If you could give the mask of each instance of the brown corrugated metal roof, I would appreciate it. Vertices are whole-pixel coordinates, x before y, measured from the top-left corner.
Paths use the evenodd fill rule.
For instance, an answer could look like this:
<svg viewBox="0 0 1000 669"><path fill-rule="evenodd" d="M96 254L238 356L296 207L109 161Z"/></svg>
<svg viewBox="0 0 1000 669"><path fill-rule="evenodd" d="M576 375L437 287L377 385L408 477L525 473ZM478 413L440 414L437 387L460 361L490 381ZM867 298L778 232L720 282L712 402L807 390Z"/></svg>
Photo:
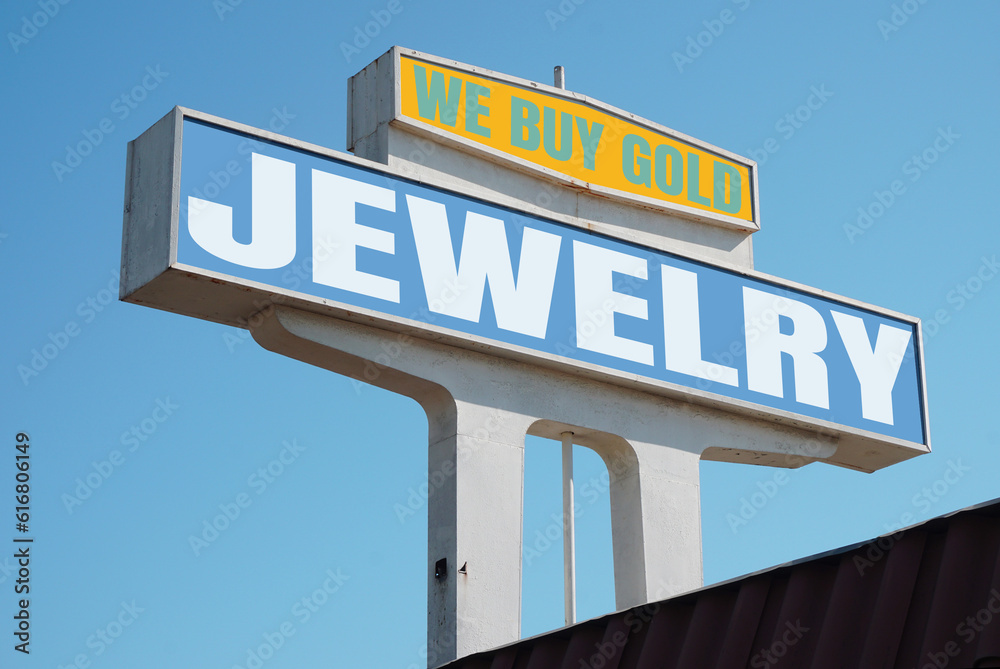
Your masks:
<svg viewBox="0 0 1000 669"><path fill-rule="evenodd" d="M767 570L666 600L619 612L451 662L446 669L614 669L807 668L936 669L968 667L1000 667L1000 500L994 500L867 542Z"/></svg>

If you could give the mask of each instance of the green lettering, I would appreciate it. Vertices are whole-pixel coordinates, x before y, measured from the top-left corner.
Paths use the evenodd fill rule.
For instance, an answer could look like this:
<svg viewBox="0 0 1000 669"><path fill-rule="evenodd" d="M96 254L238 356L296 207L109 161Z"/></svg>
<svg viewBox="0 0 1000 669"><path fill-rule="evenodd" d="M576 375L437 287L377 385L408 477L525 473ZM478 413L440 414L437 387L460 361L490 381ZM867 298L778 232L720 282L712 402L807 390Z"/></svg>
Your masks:
<svg viewBox="0 0 1000 669"><path fill-rule="evenodd" d="M556 148L555 110L545 106L543 116L543 129L544 147L549 156L556 160L565 161L571 157L573 148L572 128L573 124L573 116L566 112L560 112L560 134L559 149Z"/></svg>
<svg viewBox="0 0 1000 669"><path fill-rule="evenodd" d="M699 155L690 151L687 155L688 159L687 171L688 181L688 186L687 199L691 202L697 203L708 206L711 205L710 200L700 194L700 174Z"/></svg>
<svg viewBox="0 0 1000 669"><path fill-rule="evenodd" d="M512 146L530 151L536 150L540 143L540 134L537 126L540 116L537 106L528 101L512 96L511 101L511 133L510 142Z"/></svg>
<svg viewBox="0 0 1000 669"><path fill-rule="evenodd" d="M437 71L432 72L430 86L427 82L426 68L415 64L414 69L417 90L418 112L421 117L432 121L436 119L440 109L440 121L444 124L455 127L456 123L462 80L454 76L450 77L446 92L443 72Z"/></svg>
<svg viewBox="0 0 1000 669"><path fill-rule="evenodd" d="M650 151L650 145L645 139L637 135L629 134L623 138L622 164L625 177L633 184L650 186L650 160L648 155ZM638 147L640 155L635 155ZM638 165L638 171L635 170Z"/></svg>
<svg viewBox="0 0 1000 669"><path fill-rule="evenodd" d="M736 213L740 212L742 195L741 186L741 176L738 170L732 166L728 165L717 160L714 165L714 192L713 205L715 209L729 213ZM726 175L729 175L729 182L730 200L726 202Z"/></svg>
<svg viewBox="0 0 1000 669"><path fill-rule="evenodd" d="M490 89L484 86L469 82L466 83L465 106L465 127L466 131L488 138L490 137L490 129L479 124L479 116L489 117L489 108L479 103L479 97L490 98Z"/></svg>
<svg viewBox="0 0 1000 669"><path fill-rule="evenodd" d="M679 150L667 144L662 144L656 147L654 158L654 172L657 185L665 194L673 196L679 195L683 189L683 158ZM670 163L670 179L668 183L666 176L668 171L666 162L669 156Z"/></svg>
<svg viewBox="0 0 1000 669"><path fill-rule="evenodd" d="M583 150L584 162L584 168L591 170L595 170L595 156L604 127L603 124L596 122L589 127L586 118L576 117L576 126Z"/></svg>

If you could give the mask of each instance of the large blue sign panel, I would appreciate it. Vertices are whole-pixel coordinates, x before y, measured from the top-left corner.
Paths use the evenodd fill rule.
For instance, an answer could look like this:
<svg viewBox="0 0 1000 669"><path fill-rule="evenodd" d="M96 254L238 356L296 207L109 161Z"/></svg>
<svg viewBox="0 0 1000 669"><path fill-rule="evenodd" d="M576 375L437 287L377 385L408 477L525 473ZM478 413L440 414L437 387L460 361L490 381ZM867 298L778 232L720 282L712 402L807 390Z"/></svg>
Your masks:
<svg viewBox="0 0 1000 669"><path fill-rule="evenodd" d="M185 118L183 126L178 263L405 319L534 351L541 357L554 357L686 387L921 444L926 443L916 323L595 233L322 156Z"/></svg>

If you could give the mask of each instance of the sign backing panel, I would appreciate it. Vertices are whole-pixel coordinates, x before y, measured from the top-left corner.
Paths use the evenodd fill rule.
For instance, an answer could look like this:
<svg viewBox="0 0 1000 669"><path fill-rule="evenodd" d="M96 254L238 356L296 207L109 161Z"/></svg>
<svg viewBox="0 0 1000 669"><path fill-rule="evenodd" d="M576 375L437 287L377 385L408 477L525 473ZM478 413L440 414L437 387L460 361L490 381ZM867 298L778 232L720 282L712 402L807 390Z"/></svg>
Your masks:
<svg viewBox="0 0 1000 669"><path fill-rule="evenodd" d="M715 266L618 240L395 175L384 166L179 108L158 124L161 139L139 139L132 150L171 156L169 192L155 193L164 207L130 206L126 217L123 294L127 300L239 326L271 304L284 304L652 392L835 435L848 435L860 446L893 445L894 461L928 451L919 326L915 319L755 273ZM136 155L130 157L129 203L146 185L135 173Z"/></svg>
<svg viewBox="0 0 1000 669"><path fill-rule="evenodd" d="M395 76L394 117L397 122L470 152L487 155L525 171L623 201L668 211L684 217L749 232L759 229L756 162L583 95L394 46L392 51Z"/></svg>

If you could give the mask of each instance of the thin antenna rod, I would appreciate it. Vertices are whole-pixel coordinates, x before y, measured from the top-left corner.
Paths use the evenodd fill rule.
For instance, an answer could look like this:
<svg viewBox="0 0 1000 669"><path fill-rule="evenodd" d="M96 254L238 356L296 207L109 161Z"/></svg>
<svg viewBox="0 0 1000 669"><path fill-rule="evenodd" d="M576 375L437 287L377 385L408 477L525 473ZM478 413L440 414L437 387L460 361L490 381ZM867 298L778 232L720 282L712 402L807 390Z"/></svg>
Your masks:
<svg viewBox="0 0 1000 669"><path fill-rule="evenodd" d="M568 431L561 434L562 440L563 515L564 578L564 597L566 626L576 623L575 572L575 530L573 464L573 432Z"/></svg>
<svg viewBox="0 0 1000 669"><path fill-rule="evenodd" d="M572 432L562 432L562 471L563 493L563 536L564 558L564 590L565 622L567 626L576 623L576 605L575 590L576 586L575 565L575 530ZM554 87L565 90L565 70L563 66L554 66Z"/></svg>

